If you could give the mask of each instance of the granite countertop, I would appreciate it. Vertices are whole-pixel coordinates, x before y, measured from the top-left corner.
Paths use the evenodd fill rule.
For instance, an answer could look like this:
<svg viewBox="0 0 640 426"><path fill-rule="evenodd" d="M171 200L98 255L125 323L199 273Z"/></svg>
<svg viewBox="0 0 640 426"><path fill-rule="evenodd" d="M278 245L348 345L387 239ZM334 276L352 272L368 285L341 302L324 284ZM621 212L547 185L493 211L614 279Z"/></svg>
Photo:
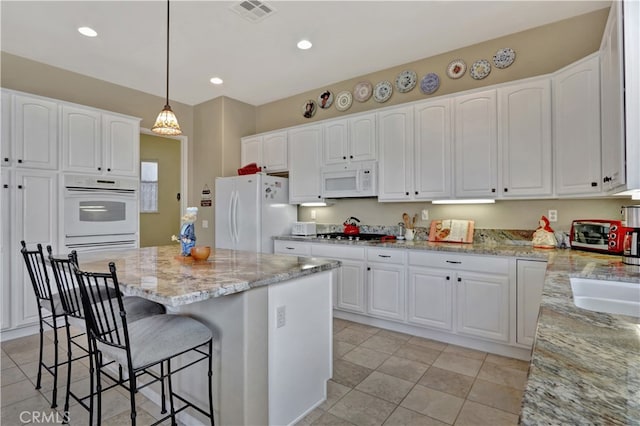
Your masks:
<svg viewBox="0 0 640 426"><path fill-rule="evenodd" d="M181 257L179 245L170 245L157 247L97 252L79 253L79 266L81 270L96 272L108 272L108 262L114 261L119 282L124 288L125 294L140 296L170 306L177 306L241 292L257 287L268 285L340 267L340 261L317 258L300 258L288 256L219 249L212 249L209 259L205 261L196 261L189 257Z"/></svg>
<svg viewBox="0 0 640 426"><path fill-rule="evenodd" d="M640 267L623 264L620 256L605 255L573 250L553 250L535 249L529 244L502 244L498 242L466 244L434 243L423 241L377 243L373 242L329 241L315 238L280 237L276 239L351 245L466 253L480 255L495 255L547 260L547 268L535 341L527 384L523 397L520 421L522 425L561 424L599 425L607 424L640 425L640 318L595 312L575 307L569 277L578 277L638 283L640 292Z"/></svg>

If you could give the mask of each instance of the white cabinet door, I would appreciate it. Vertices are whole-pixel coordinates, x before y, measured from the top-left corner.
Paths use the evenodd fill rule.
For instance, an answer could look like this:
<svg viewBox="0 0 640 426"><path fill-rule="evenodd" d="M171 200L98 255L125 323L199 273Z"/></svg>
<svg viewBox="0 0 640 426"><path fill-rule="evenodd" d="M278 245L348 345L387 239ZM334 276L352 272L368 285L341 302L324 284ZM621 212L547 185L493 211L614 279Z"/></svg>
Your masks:
<svg viewBox="0 0 640 426"><path fill-rule="evenodd" d="M101 115L98 111L67 105L61 105L62 125L62 142L63 152L62 156L63 170L82 173L97 174L103 174L103 159L101 133Z"/></svg>
<svg viewBox="0 0 640 426"><path fill-rule="evenodd" d="M263 163L262 153L263 141L263 137L260 135L255 136L245 137L241 139L241 167L249 164L254 163L259 167L262 167Z"/></svg>
<svg viewBox="0 0 640 426"><path fill-rule="evenodd" d="M379 112L377 118L377 126L380 152L379 169L378 201L405 201L411 198L413 174L413 164L412 160L413 152L413 107L402 107Z"/></svg>
<svg viewBox="0 0 640 426"><path fill-rule="evenodd" d="M602 168L603 190L608 191L620 187L626 183L625 163L624 111L623 60L622 29L622 11L619 2L612 2L600 50L601 58L600 66L601 104L602 158Z"/></svg>
<svg viewBox="0 0 640 426"><path fill-rule="evenodd" d="M405 320L405 269L404 265L376 263L368 263L367 268L367 301L368 299L367 312L373 316L398 320Z"/></svg>
<svg viewBox="0 0 640 426"><path fill-rule="evenodd" d="M12 112L13 116L12 130L13 144L13 151L15 158L14 164L19 167L54 170L58 168L58 105L54 102L21 95L14 95Z"/></svg>
<svg viewBox="0 0 640 426"><path fill-rule="evenodd" d="M491 90L462 96L455 97L455 168L455 195L459 197L495 197L497 185L497 133L496 90Z"/></svg>
<svg viewBox="0 0 640 426"><path fill-rule="evenodd" d="M140 137L139 120L127 118L118 115L102 114L102 125L103 133L102 138L104 149L104 165L106 174L110 175L131 176L135 177L139 176L139 159Z"/></svg>
<svg viewBox="0 0 640 426"><path fill-rule="evenodd" d="M262 148L262 152L263 172L276 172L288 170L288 145L287 132L277 132L263 135Z"/></svg>
<svg viewBox="0 0 640 426"><path fill-rule="evenodd" d="M338 271L337 293L336 306L338 309L361 313L365 313L365 277L364 262L345 260L341 260L342 266Z"/></svg>
<svg viewBox="0 0 640 426"><path fill-rule="evenodd" d="M555 186L556 194L563 195L595 194L601 192L601 161L599 59L595 56L571 65L555 74L552 81L553 103L553 129L555 177Z"/></svg>
<svg viewBox="0 0 640 426"><path fill-rule="evenodd" d="M25 241L31 250L38 242L45 247L49 244L55 247L55 242L57 238L58 197L57 174L50 172L31 170L16 170L15 175L15 202L13 211L14 221L14 237L11 247L15 248L12 252L14 262L12 270L16 272L12 277L12 327L34 323L38 321L38 312L34 292L21 254L18 249L21 240Z"/></svg>
<svg viewBox="0 0 640 426"><path fill-rule="evenodd" d="M509 280L507 276L464 271L458 273L455 283L457 287L456 298L457 321L456 328L458 333L505 342L509 342Z"/></svg>
<svg viewBox="0 0 640 426"><path fill-rule="evenodd" d="M11 172L5 168L1 169L2 189L0 205L1 212L1 233L2 241L0 249L0 255L2 258L2 270L0 274L0 330L8 329L11 325L11 288L12 284L11 275L11 263L14 252L18 250L18 246L13 247L11 236L12 227L11 224L11 210L12 206L15 201L13 194L14 190L11 179Z"/></svg>
<svg viewBox="0 0 640 426"><path fill-rule="evenodd" d="M322 201L321 190L320 172L322 145L322 125L316 125L293 129L288 132L289 148L289 202L292 204L299 204L305 202L315 202Z"/></svg>
<svg viewBox="0 0 640 426"><path fill-rule="evenodd" d="M530 347L533 345L536 331L542 292L544 284L546 269L546 262L542 261L521 260L517 260L517 329L516 342Z"/></svg>
<svg viewBox="0 0 640 426"><path fill-rule="evenodd" d="M450 331L453 331L453 290L455 273L451 271L419 267L409 267L408 296L408 322Z"/></svg>
<svg viewBox="0 0 640 426"><path fill-rule="evenodd" d="M348 119L342 119L338 120L331 120L323 125L324 140L323 147L323 165L346 164L349 160L349 154L348 139L349 135L348 130Z"/></svg>
<svg viewBox="0 0 640 426"><path fill-rule="evenodd" d="M451 194L451 154L452 136L450 99L426 102L415 106L415 144L413 157L414 173L414 199L450 198Z"/></svg>
<svg viewBox="0 0 640 426"><path fill-rule="evenodd" d="M365 161L377 159L376 138L376 114L372 113L356 117L349 119L349 161Z"/></svg>
<svg viewBox="0 0 640 426"><path fill-rule="evenodd" d="M11 142L11 125L12 113L11 109L12 95L3 90L0 92L1 96L1 107L0 116L1 120L0 125L0 148L1 162L2 166L6 167L11 165L13 161L13 156Z"/></svg>
<svg viewBox="0 0 640 426"><path fill-rule="evenodd" d="M551 101L550 80L545 78L498 89L499 105L499 144L500 148L502 177L501 196L505 198L523 196L538 196L543 197L552 195L552 166L551 121Z"/></svg>

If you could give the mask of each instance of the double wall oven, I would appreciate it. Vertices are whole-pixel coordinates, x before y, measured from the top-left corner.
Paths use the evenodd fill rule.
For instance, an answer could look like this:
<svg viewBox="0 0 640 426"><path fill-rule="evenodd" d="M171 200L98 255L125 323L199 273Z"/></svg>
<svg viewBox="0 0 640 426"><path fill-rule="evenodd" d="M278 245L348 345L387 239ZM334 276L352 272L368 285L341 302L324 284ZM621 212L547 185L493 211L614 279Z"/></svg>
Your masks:
<svg viewBox="0 0 640 426"><path fill-rule="evenodd" d="M109 248L133 248L138 246L138 183L137 179L93 177L82 175L64 175L64 245L67 250L88 251Z"/></svg>

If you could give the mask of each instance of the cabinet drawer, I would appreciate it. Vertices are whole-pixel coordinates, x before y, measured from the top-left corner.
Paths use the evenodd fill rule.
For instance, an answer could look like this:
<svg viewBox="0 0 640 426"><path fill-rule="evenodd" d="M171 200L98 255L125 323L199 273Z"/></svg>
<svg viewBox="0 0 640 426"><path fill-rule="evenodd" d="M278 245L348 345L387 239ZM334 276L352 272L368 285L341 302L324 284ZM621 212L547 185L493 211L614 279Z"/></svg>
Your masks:
<svg viewBox="0 0 640 426"><path fill-rule="evenodd" d="M453 253L449 254L418 251L412 250L409 254L409 264L411 265L451 269L494 273L499 274L509 274L509 261L507 258L495 256L462 255Z"/></svg>
<svg viewBox="0 0 640 426"><path fill-rule="evenodd" d="M367 261L371 262L392 263L396 264L400 264L404 263L405 259L405 250L384 249L370 248L367 251Z"/></svg>
<svg viewBox="0 0 640 426"><path fill-rule="evenodd" d="M330 258L335 259L341 259L364 260L365 256L365 247L352 247L340 246L336 244L313 244L311 247L311 255L313 256Z"/></svg>
<svg viewBox="0 0 640 426"><path fill-rule="evenodd" d="M277 254L287 254L301 256L309 256L311 253L311 244L304 242L289 241L276 240L274 243L274 252Z"/></svg>

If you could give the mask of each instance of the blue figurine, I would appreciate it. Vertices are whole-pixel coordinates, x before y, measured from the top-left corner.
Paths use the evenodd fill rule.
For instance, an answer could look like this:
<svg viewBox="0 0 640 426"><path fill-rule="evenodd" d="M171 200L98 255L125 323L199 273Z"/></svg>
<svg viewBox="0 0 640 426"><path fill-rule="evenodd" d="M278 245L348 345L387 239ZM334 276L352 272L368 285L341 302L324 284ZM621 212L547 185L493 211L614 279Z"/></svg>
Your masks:
<svg viewBox="0 0 640 426"><path fill-rule="evenodd" d="M194 229L194 225L197 219L198 207L188 207L186 213L182 218L182 223L179 236L179 239L181 243L182 251L182 256L190 256L190 252L191 248L195 246L196 238Z"/></svg>

